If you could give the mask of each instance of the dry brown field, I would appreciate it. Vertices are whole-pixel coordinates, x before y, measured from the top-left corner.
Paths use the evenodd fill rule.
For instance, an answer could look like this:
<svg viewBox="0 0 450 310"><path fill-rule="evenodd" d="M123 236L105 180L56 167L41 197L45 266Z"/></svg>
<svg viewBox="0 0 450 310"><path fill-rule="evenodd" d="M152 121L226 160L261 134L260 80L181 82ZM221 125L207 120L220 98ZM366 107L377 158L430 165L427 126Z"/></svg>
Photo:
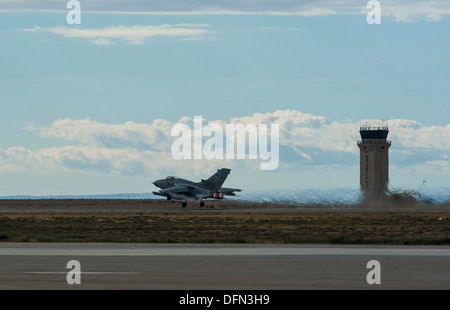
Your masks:
<svg viewBox="0 0 450 310"><path fill-rule="evenodd" d="M189 203L187 208L183 208L176 202L161 200L85 199L36 199L32 200L0 200L0 242L115 242L158 243L231 243L274 244L374 244L397 245L450 245L450 204L436 205L423 205L415 203L389 203L373 205L311 205L293 204L247 203L232 201L207 201L206 207L200 208L197 201Z"/></svg>

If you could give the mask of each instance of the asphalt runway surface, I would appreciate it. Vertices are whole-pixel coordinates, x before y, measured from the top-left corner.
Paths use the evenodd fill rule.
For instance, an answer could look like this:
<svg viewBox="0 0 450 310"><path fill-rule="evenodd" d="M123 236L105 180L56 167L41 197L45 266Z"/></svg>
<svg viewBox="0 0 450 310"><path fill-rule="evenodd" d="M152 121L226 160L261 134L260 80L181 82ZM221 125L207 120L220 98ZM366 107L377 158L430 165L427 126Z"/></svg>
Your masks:
<svg viewBox="0 0 450 310"><path fill-rule="evenodd" d="M306 289L323 290L347 290L426 289L435 290L450 289L450 247L410 246L352 246L302 245L172 244L129 244L107 243L96 244L66 243L2 243L0 247L0 289L81 290L99 289L136 290L144 289L153 290L302 290ZM367 266L368 262L374 260L379 262L379 277L381 284L368 284L367 275L374 273L375 268ZM79 279L82 284L69 284L66 278L75 279L74 272L80 270ZM79 261L79 270L67 263L72 260Z"/></svg>

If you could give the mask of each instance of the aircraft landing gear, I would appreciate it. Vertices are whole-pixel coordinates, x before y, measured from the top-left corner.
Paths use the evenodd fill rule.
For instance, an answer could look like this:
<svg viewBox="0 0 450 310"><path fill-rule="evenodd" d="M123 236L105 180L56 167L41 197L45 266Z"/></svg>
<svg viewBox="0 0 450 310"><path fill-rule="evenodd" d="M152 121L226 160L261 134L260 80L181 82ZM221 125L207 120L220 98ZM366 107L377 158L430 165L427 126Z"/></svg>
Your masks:
<svg viewBox="0 0 450 310"><path fill-rule="evenodd" d="M187 205L187 203L186 202L182 202L182 204L181 204L184 209Z"/></svg>
<svg viewBox="0 0 450 310"><path fill-rule="evenodd" d="M205 205L206 204L202 201L200 201L200 207L204 207Z"/></svg>

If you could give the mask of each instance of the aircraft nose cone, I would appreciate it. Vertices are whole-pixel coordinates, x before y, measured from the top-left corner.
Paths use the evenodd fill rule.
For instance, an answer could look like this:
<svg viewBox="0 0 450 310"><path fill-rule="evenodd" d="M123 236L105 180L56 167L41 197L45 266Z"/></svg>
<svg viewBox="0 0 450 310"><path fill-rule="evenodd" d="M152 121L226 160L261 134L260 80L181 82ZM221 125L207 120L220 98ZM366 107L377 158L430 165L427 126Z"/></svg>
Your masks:
<svg viewBox="0 0 450 310"><path fill-rule="evenodd" d="M151 183L155 184L154 185L160 188L161 188L161 184L160 180L157 180Z"/></svg>

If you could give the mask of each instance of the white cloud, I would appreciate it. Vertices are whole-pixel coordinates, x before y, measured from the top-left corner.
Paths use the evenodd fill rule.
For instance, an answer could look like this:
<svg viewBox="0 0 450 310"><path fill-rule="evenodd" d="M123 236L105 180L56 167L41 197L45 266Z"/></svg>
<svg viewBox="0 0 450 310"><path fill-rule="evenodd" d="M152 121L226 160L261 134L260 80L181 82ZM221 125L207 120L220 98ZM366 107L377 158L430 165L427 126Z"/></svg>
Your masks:
<svg viewBox="0 0 450 310"><path fill-rule="evenodd" d="M435 22L439 21L445 16L450 14L450 3L447 1L431 0L433 1L406 1L404 0L400 1L382 1L382 14L392 17L395 21L400 22L411 22L422 19Z"/></svg>
<svg viewBox="0 0 450 310"><path fill-rule="evenodd" d="M288 0L283 1L273 0L260 1L256 0L238 1L240 0L218 1L197 0L191 1L178 0L172 1L149 1L130 0L126 1L114 0L93 0L86 2L82 2L82 13L124 14L147 15L159 15L163 16L170 15L186 16L193 15L266 15L289 16L304 16L308 17L350 14L367 14L368 10L366 6L368 1L352 0L331 1L327 0L306 0L302 1ZM388 17L398 22L410 22L419 20L438 21L444 17L450 15L450 3L446 0L381 0L382 18ZM66 12L65 3L57 4L51 0L37 1L25 0L21 1L11 0L0 0L0 11Z"/></svg>
<svg viewBox="0 0 450 310"><path fill-rule="evenodd" d="M422 163L417 163L410 166L398 168L402 172L413 173L419 175L427 175L431 174L436 175L450 175L450 161L440 160L436 160L432 161L426 161Z"/></svg>
<svg viewBox="0 0 450 310"><path fill-rule="evenodd" d="M75 120L67 118L54 121L50 127L38 127L34 124L30 124L26 129L38 132L42 138L55 138L71 142L79 143L96 147L119 148L128 147L143 150L165 151L170 150L169 138L172 125L167 121L161 119L157 119L151 124L128 122L121 124L108 124L96 122L89 119Z"/></svg>
<svg viewBox="0 0 450 310"><path fill-rule="evenodd" d="M338 151L342 152L355 153L355 144L359 134L358 131L359 127L358 124L333 122L322 116L318 116L294 110L279 110L272 113L256 113L251 116L240 118L235 118L230 121L233 123L241 122L245 124L251 123L260 124L265 124L276 123L280 125L280 144L300 150L306 148L314 148L326 151Z"/></svg>
<svg viewBox="0 0 450 310"><path fill-rule="evenodd" d="M397 119L389 121L389 123L391 130L391 137L401 149L418 150L425 149L441 151L450 151L450 125L442 126L425 126L418 122L409 120Z"/></svg>
<svg viewBox="0 0 450 310"><path fill-rule="evenodd" d="M139 25L131 26L122 26L122 25L103 28L82 29L66 27L56 27L48 28L37 26L29 29L25 29L24 31L36 33L37 32L46 32L71 38L78 38L89 39L92 43L100 45L112 45L116 43L111 39L123 39L129 44L137 45L144 44L146 39L153 37L163 36L168 37L190 38L195 37L200 38L204 35L212 33L212 32L205 29L208 25L202 24L201 25L195 24L191 25L187 24L180 24L174 25L164 24L157 26L143 26Z"/></svg>
<svg viewBox="0 0 450 310"><path fill-rule="evenodd" d="M174 160L171 156L171 146L177 137L172 137L170 133L174 123L161 119L155 119L152 124L129 122L118 124L109 124L97 122L89 119L74 120L68 118L56 120L48 126L37 126L31 123L26 129L36 132L41 138L56 139L68 145L32 150L20 145L0 150L0 173L8 173L31 170L96 171L101 173L144 176L156 171L161 171L196 175L206 169L214 169L221 166L227 166L231 168L244 167L258 171L260 161L249 160ZM256 113L252 115L228 120L204 121L204 125L211 123L219 124L223 129L227 123L256 124L278 124L280 128L280 167L337 167L353 166L358 163L359 150L356 143L360 138L359 133L360 122L336 122L324 117L293 110L278 110L271 113ZM398 171L415 171L419 173L450 174L450 161L447 155L450 151L450 126L427 126L412 120L395 119L388 121L390 131L389 138L392 142L391 153L391 164ZM193 128L193 117L182 117L179 122L186 124Z"/></svg>
<svg viewBox="0 0 450 310"><path fill-rule="evenodd" d="M92 44L107 46L111 45L115 45L117 44L109 39L103 38L98 38L100 39L91 40L90 42L94 43Z"/></svg>

